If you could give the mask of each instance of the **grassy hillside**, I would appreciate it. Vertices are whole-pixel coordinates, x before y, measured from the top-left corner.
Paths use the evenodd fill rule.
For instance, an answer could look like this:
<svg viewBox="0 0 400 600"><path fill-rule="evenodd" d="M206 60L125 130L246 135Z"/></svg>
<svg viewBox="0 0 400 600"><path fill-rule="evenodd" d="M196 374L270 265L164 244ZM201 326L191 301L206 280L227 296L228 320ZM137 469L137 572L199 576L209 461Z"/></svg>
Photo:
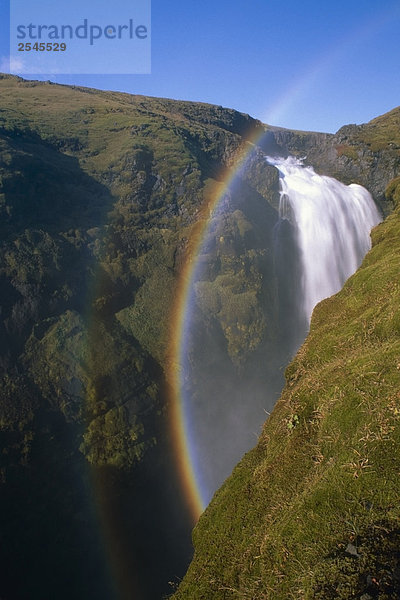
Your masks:
<svg viewBox="0 0 400 600"><path fill-rule="evenodd" d="M355 135L355 140L368 146L373 150L380 150L389 147L395 150L400 154L400 106L384 114L375 118L366 124L360 127L357 135Z"/></svg>
<svg viewBox="0 0 400 600"><path fill-rule="evenodd" d="M373 233L373 246L358 272L348 280L341 292L319 304L314 312L309 336L286 372L286 387L264 429L256 448L246 455L216 495L194 531L195 557L174 599L212 599L327 600L373 599L394 600L400 597L400 361L400 291L398 280L400 269L400 219L399 180L389 185L388 194L397 206L394 212Z"/></svg>

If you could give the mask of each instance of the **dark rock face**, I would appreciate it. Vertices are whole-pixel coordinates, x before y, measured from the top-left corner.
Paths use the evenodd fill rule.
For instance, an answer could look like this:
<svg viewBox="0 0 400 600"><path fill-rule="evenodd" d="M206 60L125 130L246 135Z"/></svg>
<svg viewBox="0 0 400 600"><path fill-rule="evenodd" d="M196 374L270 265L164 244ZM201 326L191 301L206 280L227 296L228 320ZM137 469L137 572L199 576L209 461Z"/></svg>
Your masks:
<svg viewBox="0 0 400 600"><path fill-rule="evenodd" d="M1 263L0 364L2 371L0 406L0 436L2 447L0 493L1 535L0 562L4 568L0 583L0 595L8 600L79 597L152 599L170 591L168 582L183 575L191 556L191 519L177 479L169 436L165 373L170 315L180 272L186 260L194 226L209 216L205 208L214 197L246 136L255 135L263 126L246 115L216 107L120 95L1 77L0 160ZM208 265L200 281L197 318L209 344L221 339L218 355L233 378L271 345L276 333L273 325L277 309L273 278L272 230L277 219L278 181L276 169L267 165L261 152L254 152L247 169L224 198L224 218L217 219L202 260ZM207 365L196 366L199 381L208 381ZM14 109L16 98L24 100L24 116ZM225 305L217 314L213 308L214 298Z"/></svg>

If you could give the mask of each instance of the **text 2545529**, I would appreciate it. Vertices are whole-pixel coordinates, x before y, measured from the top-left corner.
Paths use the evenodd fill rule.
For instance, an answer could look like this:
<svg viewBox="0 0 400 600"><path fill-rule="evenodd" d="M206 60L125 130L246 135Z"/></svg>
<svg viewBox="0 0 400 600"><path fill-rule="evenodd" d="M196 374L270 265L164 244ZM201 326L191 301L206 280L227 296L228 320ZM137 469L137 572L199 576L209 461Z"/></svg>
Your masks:
<svg viewBox="0 0 400 600"><path fill-rule="evenodd" d="M42 43L44 42L39 43L37 42L33 44L29 42L24 43L18 43L18 52L28 52L32 51L41 52L56 52L60 51L63 52L67 50L67 46L66 43L58 43L52 42Z"/></svg>

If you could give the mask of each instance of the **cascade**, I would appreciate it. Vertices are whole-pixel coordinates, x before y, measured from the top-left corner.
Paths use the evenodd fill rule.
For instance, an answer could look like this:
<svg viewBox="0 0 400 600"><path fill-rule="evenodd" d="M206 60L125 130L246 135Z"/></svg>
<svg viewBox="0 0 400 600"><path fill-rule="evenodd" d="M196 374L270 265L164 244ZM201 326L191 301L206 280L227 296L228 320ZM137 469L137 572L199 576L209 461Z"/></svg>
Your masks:
<svg viewBox="0 0 400 600"><path fill-rule="evenodd" d="M333 178L316 174L312 167L305 166L297 159L290 157L285 159L268 158L268 162L279 170L280 178L280 220L288 220L292 226L300 265L300 296L298 300L303 316L309 323L314 306L321 300L338 292L348 277L356 271L371 246L370 230L381 221L379 212L369 192L360 185L352 184L347 186Z"/></svg>
<svg viewBox="0 0 400 600"><path fill-rule="evenodd" d="M266 330L274 332L254 357L254 363L241 370L234 367L226 349L226 341L216 325L212 337L205 326L201 306L192 301L193 310L188 323L188 339L182 381L182 396L185 401L185 422L187 441L193 474L203 505L207 505L214 493L246 451L254 446L263 423L279 397L284 383L283 370L306 337L313 308L321 300L334 294L340 290L348 277L356 271L371 245L370 230L382 220L370 193L360 185L352 184L347 186L330 177L317 175L311 167L304 166L298 159L290 158L266 158L278 169L280 177L280 203L278 220L265 235L265 248L272 244L274 248L271 259L265 252L265 265L271 266L264 290L273 290L267 298L271 305L265 307L265 316L272 315L277 321L268 323ZM194 290L202 290L202 277L194 286ZM213 288L206 278L205 291Z"/></svg>

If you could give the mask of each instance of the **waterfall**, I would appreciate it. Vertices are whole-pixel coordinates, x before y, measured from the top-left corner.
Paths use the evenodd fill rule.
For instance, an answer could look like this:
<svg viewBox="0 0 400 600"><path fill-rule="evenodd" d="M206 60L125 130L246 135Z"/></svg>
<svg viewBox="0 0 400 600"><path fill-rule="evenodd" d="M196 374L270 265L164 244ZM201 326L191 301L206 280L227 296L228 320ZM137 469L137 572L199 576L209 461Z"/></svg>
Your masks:
<svg viewBox="0 0 400 600"><path fill-rule="evenodd" d="M292 227L301 271L300 278L300 308L304 318L309 323L314 306L321 300L338 292L348 277L356 271L371 246L370 230L381 221L381 217L369 192L360 185L352 184L347 186L331 177L317 175L311 167L306 167L297 159L290 157L286 159L268 158L268 162L279 170L280 178L280 222L289 221Z"/></svg>
<svg viewBox="0 0 400 600"><path fill-rule="evenodd" d="M271 412L284 386L284 369L306 337L313 308L320 300L339 291L348 277L357 269L370 246L370 229L380 221L380 215L369 193L359 185L346 186L332 178L320 176L294 158L267 158L280 172L280 197L279 220L269 204L264 214L264 206L258 195L243 200L234 185L230 189L232 207L238 207L244 223L249 222L249 237L236 234L231 223L223 221L231 208L221 212L202 250L200 267L193 289L193 310L187 324L187 349L183 365L182 396L185 400L185 411L192 463L198 487L206 504L244 453L254 445L266 416ZM254 330L255 352L247 351L248 360L237 368L228 352L222 317L218 322L218 312L229 308L229 326L235 335L250 339ZM253 302L256 294L260 294L249 313L243 308L248 299ZM231 245L220 247L226 231L231 237ZM246 291L250 282L256 282L250 294ZM265 335L257 347L259 330ZM243 272L234 272L239 262L243 267ZM215 264L209 271L206 264Z"/></svg>

